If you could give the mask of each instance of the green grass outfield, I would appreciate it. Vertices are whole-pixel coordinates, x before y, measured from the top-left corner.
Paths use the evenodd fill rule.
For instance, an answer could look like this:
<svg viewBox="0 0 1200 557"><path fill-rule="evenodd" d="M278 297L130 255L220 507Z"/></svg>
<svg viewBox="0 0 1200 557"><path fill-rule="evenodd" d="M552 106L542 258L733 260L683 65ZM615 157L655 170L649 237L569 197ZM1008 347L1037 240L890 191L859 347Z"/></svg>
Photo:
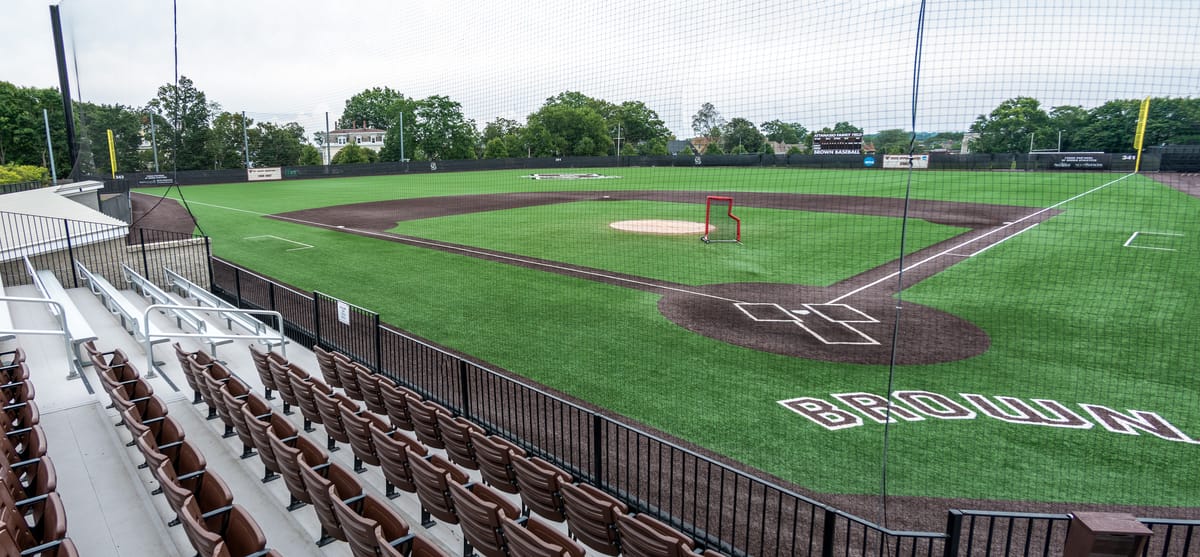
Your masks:
<svg viewBox="0 0 1200 557"><path fill-rule="evenodd" d="M776 401L860 391L887 393L888 367L829 363L761 353L701 337L659 315L656 294L458 255L263 218L263 214L377 200L484 193L580 190L643 190L750 191L902 197L908 176L904 172L718 168L624 168L594 170L621 180L537 181L522 178L528 171L473 172L186 187L184 193L217 255L305 289L318 290L377 311L385 321L816 491L859 494L879 492L885 428L875 423L830 432L782 406ZM1064 213L908 289L903 298L955 314L980 326L992 339L988 352L961 362L896 368L893 389L937 392L963 403L959 393L1055 400L1094 423L1078 404L1155 413L1189 438L1200 438L1200 387L1195 359L1199 335L1200 201L1138 175L1109 185L1121 175L1097 173L1007 173L919 172L912 176L913 198L1044 207L1090 192L1059 207ZM899 253L901 219L739 207L746 245L705 245L693 237L636 236L607 229L609 221L642 218L703 219L703 205L623 201L562 204L399 223L396 232L692 285L747 281L825 285L891 260ZM1014 424L982 416L967 420L902 421L889 426L888 492L899 495L1200 507L1200 485L1194 475L1200 444L1168 440L1141 430L1135 434ZM959 228L912 220L906 231L909 252L962 232ZM296 251L287 242L249 238L268 234L315 247Z"/></svg>

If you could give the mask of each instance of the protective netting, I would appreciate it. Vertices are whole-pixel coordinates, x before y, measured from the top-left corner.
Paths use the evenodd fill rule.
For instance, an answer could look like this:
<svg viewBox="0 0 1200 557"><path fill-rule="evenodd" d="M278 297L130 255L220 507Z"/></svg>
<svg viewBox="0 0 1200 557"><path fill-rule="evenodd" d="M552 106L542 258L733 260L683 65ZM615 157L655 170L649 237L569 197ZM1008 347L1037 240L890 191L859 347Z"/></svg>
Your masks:
<svg viewBox="0 0 1200 557"><path fill-rule="evenodd" d="M115 131L116 175L144 184L242 180L245 167L282 167L279 181L250 196L244 188L183 188L199 222L214 238L214 253L301 288L319 290L379 312L386 322L639 422L887 526L938 530L951 507L1062 511L1098 507L1137 508L1140 516L1191 514L1199 507L1200 393L1195 360L1200 329L1200 179L1195 176L1200 128L1200 2L888 1L620 3L586 1L550 6L519 2L327 3L308 5L178 3L178 27L172 6L69 0L62 3L80 153L75 173L111 177L106 131ZM736 249L706 249L693 235L633 234L608 227L614 220L700 220L707 195L732 195L748 241ZM254 215L383 201L377 212L307 213L286 224ZM295 223L393 232L425 243L398 244ZM1134 142L1141 102L1150 98L1140 174ZM301 253L244 238L262 234L317 247ZM530 180L536 172L596 173L607 179Z"/></svg>

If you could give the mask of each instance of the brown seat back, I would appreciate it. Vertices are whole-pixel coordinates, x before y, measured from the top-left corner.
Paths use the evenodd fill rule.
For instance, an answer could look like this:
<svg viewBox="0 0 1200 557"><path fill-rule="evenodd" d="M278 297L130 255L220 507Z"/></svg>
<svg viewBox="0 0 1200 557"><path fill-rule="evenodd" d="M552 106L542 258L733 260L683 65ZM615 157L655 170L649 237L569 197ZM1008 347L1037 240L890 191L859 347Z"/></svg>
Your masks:
<svg viewBox="0 0 1200 557"><path fill-rule="evenodd" d="M486 436L481 430L471 430L469 435L482 478L491 486L503 492L515 494L519 493L516 475L512 468L511 462L512 458L522 458L526 455L524 450L502 438L493 436Z"/></svg>
<svg viewBox="0 0 1200 557"><path fill-rule="evenodd" d="M370 430L376 453L380 463L381 470L388 484L388 496L393 497L392 487L411 493L416 489L412 475L411 469L405 449L409 447L416 455L425 456L426 450L417 441L398 430L392 430L388 431L380 427L372 426Z"/></svg>
<svg viewBox="0 0 1200 557"><path fill-rule="evenodd" d="M447 454L451 461L466 469L477 471L480 467L470 435L471 431L482 433L482 429L464 418L460 417L452 417L448 414L439 412L436 416Z"/></svg>
<svg viewBox="0 0 1200 557"><path fill-rule="evenodd" d="M268 369L272 377L273 383L284 403L288 405L296 405L296 398L289 375L289 363L276 361L275 359L268 358Z"/></svg>
<svg viewBox="0 0 1200 557"><path fill-rule="evenodd" d="M274 378L269 367L269 361L267 352L265 352L256 344L250 344L249 349L257 372L264 387L269 390L278 390Z"/></svg>
<svg viewBox="0 0 1200 557"><path fill-rule="evenodd" d="M492 492L491 496L484 495L492 490L483 484L472 484L468 487L457 483L448 484L464 538L478 552L487 557L505 557L507 553L502 521L504 517L516 518L519 514L519 510L511 509L505 510L498 503L499 495Z"/></svg>
<svg viewBox="0 0 1200 557"><path fill-rule="evenodd" d="M388 417L393 426L409 431L413 430L412 420L408 410L406 397L420 398L418 394L411 390L396 384L389 379L381 378L378 384Z"/></svg>
<svg viewBox="0 0 1200 557"><path fill-rule="evenodd" d="M563 501L569 531L587 547L606 555L618 555L620 548L617 527L618 516L626 512L626 507L623 503L587 484L562 484L560 491Z"/></svg>
<svg viewBox="0 0 1200 557"><path fill-rule="evenodd" d="M640 514L635 516L620 514L617 519L622 554L631 557L686 557L692 554L694 545L691 539L663 523L649 516Z"/></svg>
<svg viewBox="0 0 1200 557"><path fill-rule="evenodd" d="M375 517L383 514L382 509L387 508L385 503L380 502L372 495L367 495L348 504L331 493L331 498L334 510L350 545L354 557L375 557L378 544L376 533L381 525ZM407 525L404 525L404 533L407 534ZM369 504L371 509L369 515L367 508ZM334 489L331 485L330 490Z"/></svg>
<svg viewBox="0 0 1200 557"><path fill-rule="evenodd" d="M539 458L512 458L510 463L517 478L521 498L526 507L546 519L561 523L565 518L560 486L571 482L571 478L566 472Z"/></svg>
<svg viewBox="0 0 1200 557"><path fill-rule="evenodd" d="M241 409L251 394L250 386L239 379L226 382L221 388L220 397L230 416L234 430L245 447L253 448L255 444L245 416Z"/></svg>
<svg viewBox="0 0 1200 557"><path fill-rule="evenodd" d="M3 428L7 431L33 426L40 422L40 414L35 401L31 400L23 404L3 408L0 412L0 419L3 423Z"/></svg>
<svg viewBox="0 0 1200 557"><path fill-rule="evenodd" d="M172 346L186 381L189 386L193 391L198 393L200 391L197 378L192 372L190 365L188 364L188 360L192 353L184 350L179 342L174 342Z"/></svg>
<svg viewBox="0 0 1200 557"><path fill-rule="evenodd" d="M289 377L294 394L302 415L307 422L314 423L324 423L316 404L313 390L320 390L327 394L333 393L329 386L306 373L303 369L293 365L289 370Z"/></svg>
<svg viewBox="0 0 1200 557"><path fill-rule="evenodd" d="M335 388L342 388L342 384L338 375L334 359L333 353L324 349L319 346L313 346L313 352L317 360L320 372L325 383L329 386Z"/></svg>
<svg viewBox="0 0 1200 557"><path fill-rule="evenodd" d="M450 414L448 410L435 403L408 396L406 399L408 408L414 427L414 431L420 441L431 448L445 448L436 414L440 411Z"/></svg>
<svg viewBox="0 0 1200 557"><path fill-rule="evenodd" d="M328 536L346 542L346 536L334 511L330 488L335 487L334 492L339 498L344 499L361 494L361 486L351 472L334 462L316 465L309 464L303 454L299 458L301 465L300 471L305 483L305 487L322 527L322 537ZM357 483L358 487L357 493L353 488Z"/></svg>
<svg viewBox="0 0 1200 557"><path fill-rule="evenodd" d="M301 471L300 456L305 455L305 461L314 465L323 463L328 461L328 457L323 449L302 434L287 442L283 441L274 428L268 428L268 439L287 488L293 501L288 509L293 509L299 506L294 502L312 503L311 499L306 489Z"/></svg>
<svg viewBox="0 0 1200 557"><path fill-rule="evenodd" d="M321 415L327 436L338 442L346 443L350 441L341 417L341 406L346 406L354 411L358 409L357 403L342 393L335 393L328 395L319 391L314 391L314 397Z"/></svg>
<svg viewBox="0 0 1200 557"><path fill-rule="evenodd" d="M364 406L370 411L377 414L386 415L387 409L382 397L380 383L387 380L364 366L360 365L355 367L359 386L362 393Z"/></svg>
<svg viewBox="0 0 1200 557"><path fill-rule="evenodd" d="M362 392L357 379L357 375L354 362L348 357L340 353L334 353L333 357L336 370L344 391L347 396L354 400L359 401L363 399Z"/></svg>
<svg viewBox="0 0 1200 557"><path fill-rule="evenodd" d="M379 466L380 462L371 433L372 427L389 431L390 426L383 418L370 412L352 412L342 405L342 412L343 422L346 427L352 449L357 459L373 466Z"/></svg>
<svg viewBox="0 0 1200 557"><path fill-rule="evenodd" d="M467 475L441 456L432 453L423 457L406 448L408 458L418 497L424 509L438 519L451 524L457 524L458 520L449 490L449 483L466 483L470 480Z"/></svg>
<svg viewBox="0 0 1200 557"><path fill-rule="evenodd" d="M534 516L529 516L523 526L510 518L503 519L504 532L510 554L525 557L583 557L585 552L583 548L558 530Z"/></svg>

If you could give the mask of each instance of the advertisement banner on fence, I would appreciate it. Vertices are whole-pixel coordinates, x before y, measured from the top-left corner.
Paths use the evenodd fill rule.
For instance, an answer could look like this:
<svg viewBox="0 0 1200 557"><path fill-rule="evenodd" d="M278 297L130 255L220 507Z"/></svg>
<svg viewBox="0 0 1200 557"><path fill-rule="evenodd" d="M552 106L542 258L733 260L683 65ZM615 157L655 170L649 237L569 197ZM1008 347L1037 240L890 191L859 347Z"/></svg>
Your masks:
<svg viewBox="0 0 1200 557"><path fill-rule="evenodd" d="M929 155L884 155L883 166L884 169L899 169L903 168L924 169L929 169Z"/></svg>
<svg viewBox="0 0 1200 557"><path fill-rule="evenodd" d="M282 180L282 167L267 167L263 168L251 168L247 169L247 181Z"/></svg>
<svg viewBox="0 0 1200 557"><path fill-rule="evenodd" d="M863 133L814 133L812 151L813 155L858 155L862 153Z"/></svg>
<svg viewBox="0 0 1200 557"><path fill-rule="evenodd" d="M1045 162L1044 167L1050 170L1108 170L1111 162L1111 156L1105 153L1084 153L1039 153L1035 154L1038 159Z"/></svg>

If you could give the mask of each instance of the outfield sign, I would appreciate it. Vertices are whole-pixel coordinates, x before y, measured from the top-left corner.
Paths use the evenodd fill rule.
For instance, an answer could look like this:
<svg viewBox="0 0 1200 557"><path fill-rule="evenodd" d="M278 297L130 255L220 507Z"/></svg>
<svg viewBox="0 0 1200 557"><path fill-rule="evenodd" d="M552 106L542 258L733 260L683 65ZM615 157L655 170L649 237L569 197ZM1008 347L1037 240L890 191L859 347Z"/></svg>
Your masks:
<svg viewBox="0 0 1200 557"><path fill-rule="evenodd" d="M960 393L961 401L943 394L926 391L910 390L892 392L891 400L881 395L864 392L835 393L829 396L837 402L814 397L803 397L778 401L783 406L825 429L833 431L861 426L868 423L920 422L928 419L951 420L973 420L982 415L1005 423L1072 429L1089 430L1098 424L1108 432L1127 435L1147 434L1164 440L1200 445L1200 439L1189 436L1156 412L1130 409L1123 411L1096 404L1078 403L1078 411L1063 403L1047 399L1024 399L1009 396Z"/></svg>
<svg viewBox="0 0 1200 557"><path fill-rule="evenodd" d="M863 134L855 131L855 133L815 133L813 137L813 155L843 155L847 154L858 155L862 154Z"/></svg>
<svg viewBox="0 0 1200 557"><path fill-rule="evenodd" d="M337 318L339 322L345 325L350 325L350 308L349 304L341 300L337 300L336 307Z"/></svg>
<svg viewBox="0 0 1200 557"><path fill-rule="evenodd" d="M1095 153L1037 153L1037 157L1047 161L1046 168L1052 170L1109 170L1111 157L1107 154L1100 152Z"/></svg>
<svg viewBox="0 0 1200 557"><path fill-rule="evenodd" d="M247 168L247 180L250 181L282 180L282 167L266 167L264 168Z"/></svg>
<svg viewBox="0 0 1200 557"><path fill-rule="evenodd" d="M146 174L137 180L138 185L173 185L175 182L172 177L164 174Z"/></svg>
<svg viewBox="0 0 1200 557"><path fill-rule="evenodd" d="M883 166L884 169L929 169L929 155L925 155L884 155Z"/></svg>

